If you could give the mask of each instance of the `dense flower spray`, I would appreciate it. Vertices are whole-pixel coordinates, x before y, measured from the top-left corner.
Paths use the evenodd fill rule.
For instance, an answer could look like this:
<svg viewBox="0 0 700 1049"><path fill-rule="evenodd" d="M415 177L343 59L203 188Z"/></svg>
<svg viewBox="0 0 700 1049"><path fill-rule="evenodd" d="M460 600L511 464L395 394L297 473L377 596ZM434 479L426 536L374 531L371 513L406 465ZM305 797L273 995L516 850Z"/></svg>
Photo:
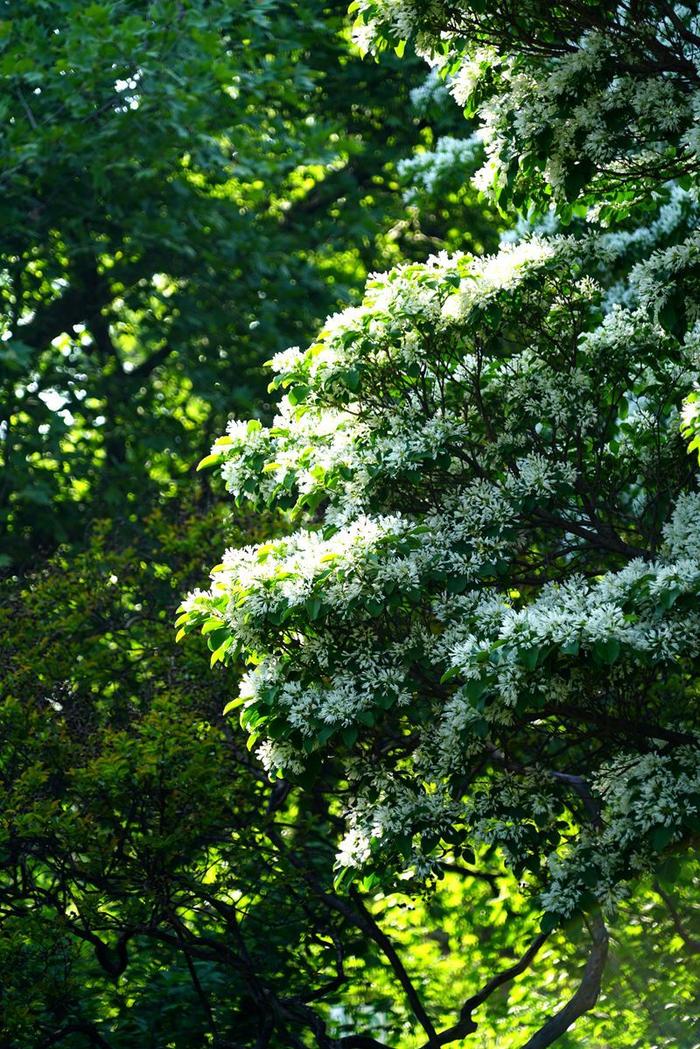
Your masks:
<svg viewBox="0 0 700 1049"><path fill-rule="evenodd" d="M593 275L608 248L593 238L528 238L487 259L442 256L371 278L364 303L332 318L311 348L287 351L272 361L282 400L273 426L234 422L211 452L237 502L293 508L299 529L261 546L226 551L208 592L192 594L183 607L183 629L200 628L211 637L214 662L242 652L251 664L235 704L265 766L275 775L308 776L330 759L343 761L352 796L340 864L428 876L457 827L468 849L495 844L517 870L532 870L551 921L566 917L592 899L610 901L623 880L654 864L659 849L686 836L700 818L700 788L693 722L700 654L700 495L679 426L685 393L699 376L694 328L683 341L664 330L647 303L603 310L603 292Z"/></svg>
<svg viewBox="0 0 700 1049"><path fill-rule="evenodd" d="M287 511L292 531L265 544L226 552L207 592L192 593L183 606L179 627L207 634L214 663L242 657L250 664L234 706L268 773L304 782L332 772L344 798L347 832L338 852L341 884L370 870L374 879L433 878L447 852L500 856L539 896L545 931L578 913L613 907L630 880L660 863L700 830L697 708L700 666L700 496L695 452L700 446L700 248L697 193L700 36L691 10L648 3L634 21L624 3L606 13L587 5L561 29L559 7L545 26L535 4L522 9L529 34L517 47L499 6L403 0L360 0L356 5L358 41L371 50L413 37L433 67L422 96L433 97L441 78L458 102L482 122L472 138L446 140L403 165L407 197L436 190L447 169L461 166L469 178L483 154L478 184L504 207L528 205L500 252L486 258L444 254L370 278L362 304L330 318L312 346L283 351L271 362L280 403L272 426L234 420L209 457L238 503Z"/></svg>

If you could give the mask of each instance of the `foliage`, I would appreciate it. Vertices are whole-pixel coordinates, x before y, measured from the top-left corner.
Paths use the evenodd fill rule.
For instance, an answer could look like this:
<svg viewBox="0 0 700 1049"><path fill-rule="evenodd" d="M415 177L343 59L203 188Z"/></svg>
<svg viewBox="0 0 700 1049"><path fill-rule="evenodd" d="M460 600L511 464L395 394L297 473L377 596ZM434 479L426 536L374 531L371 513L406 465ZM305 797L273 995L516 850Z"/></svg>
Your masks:
<svg viewBox="0 0 700 1049"><path fill-rule="evenodd" d="M49 551L61 540L81 540L97 503L111 514L128 514L172 494L235 406L249 410L261 393L259 363L289 341L306 338L329 307L347 300L371 266L400 259L402 246L419 258L465 213L475 218L472 242L480 249L490 236L471 192L470 199L436 216L428 208L391 232L404 210L396 175L396 162L433 138L430 123L411 108L410 89L424 78L418 62L401 77L390 58L380 68L363 62L348 40L343 4L318 1L299 7L277 0L203 0L79 4L69 0L10 6L0 26L0 73L5 120L0 142L0 216L3 232L0 278L2 313L0 456L0 522L9 535L2 556L27 565L37 548ZM438 120L454 132L460 115L443 107Z"/></svg>
<svg viewBox="0 0 700 1049"><path fill-rule="evenodd" d="M306 351L293 348L272 358L279 412L270 426L233 420L202 465L216 464L238 505L290 511L297 530L254 546L226 550L208 591L195 590L181 608L180 637L202 629L216 662L248 661L239 696L231 705L270 775L337 793L347 819L335 886L410 892L432 885L447 861L505 864L520 881L541 926L521 964L527 969L552 931L584 918L592 941L579 990L523 1043L529 1049L555 1043L598 999L610 940L605 923L642 877L674 881L700 830L697 717L700 640L700 492L685 438L694 438L700 354L695 113L697 12L664 5L558 5L551 19L529 4L512 23L510 5L358 2L358 40L377 51L413 36L470 114L479 116L489 160L478 183L503 208L522 207L530 224L572 224L571 236L523 234L490 258L443 254L369 278L363 303L331 317ZM473 165L479 138L470 146L435 148L427 179L419 157L406 163L419 188L438 184L451 163ZM430 1046L464 1038L475 1030L469 998L458 1021L437 1034L417 1003L413 1013ZM641 208L653 213L639 228Z"/></svg>
<svg viewBox="0 0 700 1049"><path fill-rule="evenodd" d="M432 1049L449 1043L482 1049L580 1045L698 1049L697 778L699 341L696 128L698 27L695 6L359 0L352 33L342 0L120 0L111 4L48 0L0 7L0 218L0 458L1 582L0 629L0 1042L14 1049L202 1049ZM230 517L205 473L190 475L199 457L219 465L239 509ZM180 614L179 647L172 644L177 602L227 546L208 593L196 589ZM273 356L277 410L264 398L261 361ZM409 39L430 62L403 52Z"/></svg>
<svg viewBox="0 0 700 1049"><path fill-rule="evenodd" d="M287 788L271 787L221 719L227 683L206 674L205 661L195 645L173 651L170 623L178 591L191 577L209 535L223 527L239 542L243 534L214 507L171 514L155 513L125 540L105 524L96 527L88 549L78 557L62 551L20 591L5 585L1 627L14 649L5 653L2 695L2 860L0 878L4 1044L34 1049L38 1046L200 1046L213 1036L223 1045L251 1045L269 1029L279 1046L295 1045L295 1030L305 1027L304 995L332 990L339 958L366 955L361 941L346 933L339 944L342 921L322 900L332 858L322 810L302 813ZM316 868L326 873L315 903L306 881ZM280 1012L271 1026L271 1002Z"/></svg>
<svg viewBox="0 0 700 1049"><path fill-rule="evenodd" d="M470 114L480 113L489 158L481 180L504 206L546 208L551 198L568 217L574 208L596 207L596 220L605 223L618 221L637 208L652 208L664 181L679 178L691 186L698 173L697 111L700 103L698 4L676 5L660 0L598 4L485 3L466 0L357 0L350 6L357 16L357 40L379 50L408 37L416 39L419 50L436 63L450 80L454 97Z"/></svg>
<svg viewBox="0 0 700 1049"><path fill-rule="evenodd" d="M265 522L233 524L213 505L156 512L129 535L117 535L107 522L97 526L83 555L62 550L20 589L5 583L0 624L7 639L0 694L2 793L0 901L3 1042L18 1049L153 1046L248 1046L269 1035L271 1047L302 1045L319 1038L323 1021L345 1047L360 1033L393 1046L412 1047L412 1012L384 951L394 946L439 1024L453 1023L462 1002L486 984L495 966L508 967L536 929L536 916L512 876L458 863L427 898L370 892L337 895L330 885L334 816L319 789L304 797L284 785L267 781L221 715L229 686L227 674L208 672L201 646L192 640L175 649L170 642L172 610L180 590L196 577L202 553L223 530L231 543L254 537ZM658 892L663 891L685 936L693 935L691 870L672 887L645 890L623 907L612 952L611 1009L604 1009L584 1030L597 1043L645 1046L651 1031L660 1045L679 1045L692 1004L692 970L683 965L683 942ZM484 1045L515 1046L569 987L560 952L580 966L583 944L544 946L535 969L491 1000L488 1020L477 1012ZM652 985L644 1014L634 1011L641 971ZM539 980L547 989L538 1002L530 1000ZM670 984L674 1006L664 1010Z"/></svg>

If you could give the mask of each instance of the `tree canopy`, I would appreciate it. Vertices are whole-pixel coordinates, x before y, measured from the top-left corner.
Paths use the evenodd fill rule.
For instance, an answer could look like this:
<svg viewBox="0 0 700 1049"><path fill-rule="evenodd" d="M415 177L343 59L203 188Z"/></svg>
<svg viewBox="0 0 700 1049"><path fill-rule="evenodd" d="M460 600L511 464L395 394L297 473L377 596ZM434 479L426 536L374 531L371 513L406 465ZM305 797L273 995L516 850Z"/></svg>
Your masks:
<svg viewBox="0 0 700 1049"><path fill-rule="evenodd" d="M0 4L0 218L0 464L0 928L0 1041L13 1049L439 1049L526 1049L598 1047L698 1049L700 928L698 910L700 606L700 260L697 114L700 110L700 14L697 5L368 0L205 0L97 3Z"/></svg>
<svg viewBox="0 0 700 1049"><path fill-rule="evenodd" d="M293 348L272 358L280 409L271 426L234 421L203 463L222 462L222 477L239 504L287 509L298 528L288 536L225 553L208 592L195 591L182 607L181 630L207 633L214 663L245 656L250 666L233 707L269 772L302 783L339 776L347 829L339 849L337 886L396 887L405 879L429 885L455 851L473 859L493 847L541 911L540 931L525 956L528 966L551 931L582 915L589 927L591 948L579 989L525 1044L549 1046L598 999L608 940L604 918L642 874L675 867L700 830L697 729L699 565L697 469L681 433L683 404L698 379L695 212L674 217L672 246L664 246L662 209L695 189L696 19L667 5L620 6L607 14L594 4L569 19L567 5L550 21L536 4L511 20L510 8L409 3L357 3L359 38L372 50L411 37L447 81L456 100L481 120L487 160L476 181L502 207L527 205L529 229L489 258L443 254L372 277L361 305L332 316L306 351ZM416 1010L429 1045L446 1044L475 1030L466 1004L458 1023L440 1032ZM641 210L661 225L641 232L650 250L630 265L626 256L639 227L609 234L614 223L638 221ZM571 232L536 233L544 219L573 227ZM685 408L686 431L695 417L693 400Z"/></svg>
<svg viewBox="0 0 700 1049"><path fill-rule="evenodd" d="M450 224L433 208L391 233L405 211L395 169L434 129L410 104L410 91L424 76L415 61L407 77L395 63L366 64L348 44L344 5L219 0L215 3L79 4L69 1L11 9L2 24L0 71L7 119L0 139L3 335L2 521L12 537L7 550L23 565L37 541L48 553L57 540L73 541L83 535L95 501L117 513L172 494L235 406L248 408L264 391L258 365L288 340L307 338L327 309L346 300L376 261L398 260L404 241L425 255L425 243L445 236ZM490 241L487 223L478 219L472 234L478 247ZM480 214L474 191L455 209ZM454 113L437 117L434 133L457 124Z"/></svg>

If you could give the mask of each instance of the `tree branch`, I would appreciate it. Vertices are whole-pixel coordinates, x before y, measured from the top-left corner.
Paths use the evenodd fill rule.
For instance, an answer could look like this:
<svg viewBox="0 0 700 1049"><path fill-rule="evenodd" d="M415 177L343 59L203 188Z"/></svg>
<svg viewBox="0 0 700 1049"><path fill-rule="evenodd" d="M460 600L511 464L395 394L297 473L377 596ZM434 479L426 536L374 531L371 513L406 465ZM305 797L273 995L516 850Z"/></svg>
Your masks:
<svg viewBox="0 0 700 1049"><path fill-rule="evenodd" d="M352 888L349 893L362 917L365 930L382 950L390 964L404 992L414 1014L428 1036L427 1046L432 1047L441 1044L437 1039L437 1033L393 944L375 920L367 908L356 890Z"/></svg>
<svg viewBox="0 0 700 1049"><path fill-rule="evenodd" d="M586 964L581 982L577 990L566 1005L528 1040L522 1049L545 1049L552 1044L581 1016L594 1006L600 993L602 975L607 958L609 940L607 930L601 917L597 915L593 919L592 937L593 945Z"/></svg>
<svg viewBox="0 0 700 1049"><path fill-rule="evenodd" d="M427 1042L419 1049L432 1049L433 1045L442 1046L454 1040L463 1038L477 1030L477 1025L472 1018L472 1013L488 999L496 990L522 973L529 967L549 935L541 932L527 950L516 963L495 976L477 993L465 1001L461 1009L458 1022L453 1026L442 1031L435 1042Z"/></svg>
<svg viewBox="0 0 700 1049"><path fill-rule="evenodd" d="M664 903L669 913L675 930L683 941L686 947L691 954L700 954L700 940L694 937L688 932L683 923L679 913L671 896L663 890L658 881L654 881L654 889Z"/></svg>

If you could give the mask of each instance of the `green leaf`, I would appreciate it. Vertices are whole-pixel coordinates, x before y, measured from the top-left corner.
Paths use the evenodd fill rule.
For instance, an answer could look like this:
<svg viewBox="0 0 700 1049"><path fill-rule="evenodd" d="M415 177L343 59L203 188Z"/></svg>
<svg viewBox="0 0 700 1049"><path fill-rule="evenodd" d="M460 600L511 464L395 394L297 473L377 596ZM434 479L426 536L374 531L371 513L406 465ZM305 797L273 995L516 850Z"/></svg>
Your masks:
<svg viewBox="0 0 700 1049"><path fill-rule="evenodd" d="M223 618L214 617L205 621L201 629L201 633L204 635L208 635L214 631L226 626Z"/></svg>
<svg viewBox="0 0 700 1049"><path fill-rule="evenodd" d="M227 703L222 710L222 714L225 716L245 703L247 697L238 696Z"/></svg>
<svg viewBox="0 0 700 1049"><path fill-rule="evenodd" d="M561 925L561 916L552 912L545 912L540 921L540 931L544 934L549 934Z"/></svg>
<svg viewBox="0 0 700 1049"><path fill-rule="evenodd" d="M599 641L594 644L594 654L599 661L606 664L613 664L619 657L621 650L620 642L616 639L611 638L605 641Z"/></svg>
<svg viewBox="0 0 700 1049"><path fill-rule="evenodd" d="M480 678L469 680L464 687L464 691L471 705L474 706L481 703L480 709L483 709L483 701L484 693L489 689L489 682Z"/></svg>
<svg viewBox="0 0 700 1049"><path fill-rule="evenodd" d="M225 640L229 638L232 640L229 627L219 625L209 633L207 637L207 644L210 650L213 651L220 647Z"/></svg>
<svg viewBox="0 0 700 1049"><path fill-rule="evenodd" d="M527 670L535 670L541 650L539 646L533 646L524 650L519 650L518 655L519 661Z"/></svg>
<svg viewBox="0 0 700 1049"><path fill-rule="evenodd" d="M679 294L672 294L659 311L659 320L663 328L678 339L682 338L687 326L685 318L685 310L683 300Z"/></svg>
<svg viewBox="0 0 700 1049"><path fill-rule="evenodd" d="M334 879L333 884L334 891L339 894L343 894L347 892L355 880L358 872L353 868L347 867L342 869Z"/></svg>
<svg viewBox="0 0 700 1049"><path fill-rule="evenodd" d="M667 847L673 838L675 831L673 827L661 826L652 831L650 837L651 844L655 851L660 852Z"/></svg>
<svg viewBox="0 0 700 1049"><path fill-rule="evenodd" d="M295 406L304 402L306 399L310 391L310 387L307 385L298 385L291 387L287 394L290 404Z"/></svg>
<svg viewBox="0 0 700 1049"><path fill-rule="evenodd" d="M210 666L213 667L218 662L223 662L226 655L234 642L234 638L229 635L223 642L212 654L210 661Z"/></svg>
<svg viewBox="0 0 700 1049"><path fill-rule="evenodd" d="M354 368L349 370L345 374L345 382L348 388L353 392L357 391L360 385L360 371Z"/></svg>
<svg viewBox="0 0 700 1049"><path fill-rule="evenodd" d="M469 723L473 732L478 737L476 738L484 739L489 735L489 723L484 719L477 719Z"/></svg>
<svg viewBox="0 0 700 1049"><path fill-rule="evenodd" d="M578 197L581 191L592 176L595 168L590 160L583 160L569 168L565 175L564 182L564 188L566 197L569 202L575 201Z"/></svg>
<svg viewBox="0 0 700 1049"><path fill-rule="evenodd" d="M216 453L211 453L200 460L196 468L199 471L216 464L221 460L221 453Z"/></svg>

